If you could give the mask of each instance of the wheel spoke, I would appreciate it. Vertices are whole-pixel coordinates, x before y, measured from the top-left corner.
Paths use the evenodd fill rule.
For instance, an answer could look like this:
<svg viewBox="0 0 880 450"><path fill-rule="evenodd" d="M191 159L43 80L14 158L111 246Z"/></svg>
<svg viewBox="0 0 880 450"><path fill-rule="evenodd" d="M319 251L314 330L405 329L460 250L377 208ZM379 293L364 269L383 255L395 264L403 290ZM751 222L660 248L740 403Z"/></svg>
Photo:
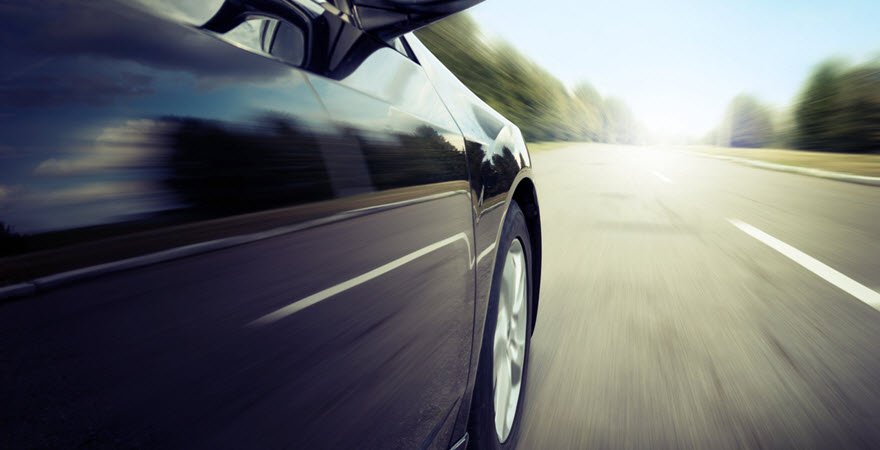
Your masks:
<svg viewBox="0 0 880 450"><path fill-rule="evenodd" d="M497 304L497 315L493 339L493 382L496 432L500 441L506 441L516 415L523 376L525 358L527 331L527 306L528 302L527 283L528 276L525 256L520 239L514 239L511 244L505 257L501 275L501 282Z"/></svg>
<svg viewBox="0 0 880 450"><path fill-rule="evenodd" d="M511 361L519 362L523 359L524 343L519 342L515 339L510 339L507 346L507 350L509 357Z"/></svg>
<svg viewBox="0 0 880 450"><path fill-rule="evenodd" d="M493 357L495 366L499 368L499 364L503 364L506 360L510 359L510 356L508 350L509 347L504 339L496 339L494 344L493 353Z"/></svg>
<svg viewBox="0 0 880 450"><path fill-rule="evenodd" d="M497 373L497 379L495 387L495 402L494 402L496 418L496 428L500 424L503 428L509 405L509 401L511 389L511 368L509 358L503 358L496 367Z"/></svg>
<svg viewBox="0 0 880 450"><path fill-rule="evenodd" d="M512 310L515 314L521 309L524 302L524 289L525 273L524 262L519 258L516 262L517 269L514 289L515 293L514 306Z"/></svg>
<svg viewBox="0 0 880 450"><path fill-rule="evenodd" d="M503 298L503 303L509 312L515 311L514 307L517 294L516 289L515 280L517 276L515 266L508 260L504 270L502 291L506 294Z"/></svg>
<svg viewBox="0 0 880 450"><path fill-rule="evenodd" d="M522 380L522 363L511 359L511 391L515 391L518 396L518 388ZM510 393L513 395L513 392Z"/></svg>

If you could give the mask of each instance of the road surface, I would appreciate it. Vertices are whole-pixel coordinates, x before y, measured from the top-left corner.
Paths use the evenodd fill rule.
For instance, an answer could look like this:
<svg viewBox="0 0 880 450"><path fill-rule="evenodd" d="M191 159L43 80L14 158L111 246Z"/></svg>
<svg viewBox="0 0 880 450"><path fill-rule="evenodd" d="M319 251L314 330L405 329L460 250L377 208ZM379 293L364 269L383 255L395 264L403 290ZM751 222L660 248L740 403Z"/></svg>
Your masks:
<svg viewBox="0 0 880 450"><path fill-rule="evenodd" d="M880 289L880 189L747 167L732 163L654 148L578 145L533 155L544 229L545 265L538 322L533 342L520 448L828 448L880 446L880 315L871 305Z"/></svg>

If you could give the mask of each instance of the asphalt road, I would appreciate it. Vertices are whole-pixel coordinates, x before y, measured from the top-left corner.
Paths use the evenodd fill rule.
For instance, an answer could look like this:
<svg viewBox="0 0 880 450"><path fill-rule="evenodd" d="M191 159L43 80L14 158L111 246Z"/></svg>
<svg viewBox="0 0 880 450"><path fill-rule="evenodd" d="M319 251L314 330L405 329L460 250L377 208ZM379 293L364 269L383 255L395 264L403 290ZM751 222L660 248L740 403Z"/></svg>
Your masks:
<svg viewBox="0 0 880 450"><path fill-rule="evenodd" d="M520 448L809 448L880 447L880 312L867 304L880 288L880 189L772 171L655 148L578 145L533 155L541 204L545 251L540 310L532 350Z"/></svg>

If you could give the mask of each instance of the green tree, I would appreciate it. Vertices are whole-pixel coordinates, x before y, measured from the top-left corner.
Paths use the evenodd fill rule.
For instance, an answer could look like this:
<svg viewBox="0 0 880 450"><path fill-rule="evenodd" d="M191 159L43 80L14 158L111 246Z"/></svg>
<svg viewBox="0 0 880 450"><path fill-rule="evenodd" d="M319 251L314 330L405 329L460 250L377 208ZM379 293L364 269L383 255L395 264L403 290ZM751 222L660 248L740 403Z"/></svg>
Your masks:
<svg viewBox="0 0 880 450"><path fill-rule="evenodd" d="M848 152L865 152L880 151L880 61L872 61L862 65L851 67L839 60L830 60L823 63L816 69L808 80L796 104L795 119L794 142L798 148L818 150Z"/></svg>
<svg viewBox="0 0 880 450"><path fill-rule="evenodd" d="M830 149L834 147L835 141L834 135L838 113L841 109L840 100L840 80L844 67L842 62L838 60L829 60L822 64L813 72L806 85L795 108L795 121L796 133L794 141L797 147L803 149Z"/></svg>
<svg viewBox="0 0 880 450"><path fill-rule="evenodd" d="M839 80L839 86L838 99L840 107L834 121L829 125L833 150L856 153L880 151L880 64L874 64L854 68L844 73Z"/></svg>
<svg viewBox="0 0 880 450"><path fill-rule="evenodd" d="M630 110L619 101L605 102L595 89L585 83L579 83L572 92L558 79L506 42L498 40L491 42L485 38L472 18L464 13L434 24L417 32L419 39L467 86L488 104L520 127L527 141L574 140L628 142L638 140L638 128Z"/></svg>
<svg viewBox="0 0 880 450"><path fill-rule="evenodd" d="M774 139L774 131L772 118L768 109L753 97L746 95L741 95L734 98L728 108L722 128L718 136L721 144L736 147L758 148L770 145Z"/></svg>
<svg viewBox="0 0 880 450"><path fill-rule="evenodd" d="M590 141L603 141L605 137L604 130L605 126L604 121L604 102L600 94L593 86L586 82L579 82L573 90L575 115L580 119L577 122L578 135L581 140Z"/></svg>

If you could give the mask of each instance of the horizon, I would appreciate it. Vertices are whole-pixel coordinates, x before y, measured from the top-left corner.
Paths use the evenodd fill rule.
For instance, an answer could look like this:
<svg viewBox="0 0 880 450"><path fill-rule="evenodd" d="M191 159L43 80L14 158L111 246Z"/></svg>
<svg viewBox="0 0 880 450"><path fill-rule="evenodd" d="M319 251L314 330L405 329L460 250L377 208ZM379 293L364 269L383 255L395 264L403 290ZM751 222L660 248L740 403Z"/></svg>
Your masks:
<svg viewBox="0 0 880 450"><path fill-rule="evenodd" d="M698 138L712 131L720 122L731 100L739 94L752 95L779 114L791 107L807 78L816 66L833 57L857 64L880 58L880 29L873 18L880 17L880 2L852 1L839 3L786 1L768 5L754 0L731 5L717 0L707 3L682 1L658 5L642 0L635 0L614 4L595 4L582 14L557 14L558 10L585 9L572 0L559 0L554 8L537 8L523 0L490 0L477 5L470 12L486 35L503 39L562 81L570 89L579 82L586 81L597 89L603 97L622 99L650 133L660 139L676 137ZM536 21L543 23L553 22L555 32L547 33L544 28L531 25ZM798 31L809 27L809 34ZM586 24L579 23L587 16Z"/></svg>

